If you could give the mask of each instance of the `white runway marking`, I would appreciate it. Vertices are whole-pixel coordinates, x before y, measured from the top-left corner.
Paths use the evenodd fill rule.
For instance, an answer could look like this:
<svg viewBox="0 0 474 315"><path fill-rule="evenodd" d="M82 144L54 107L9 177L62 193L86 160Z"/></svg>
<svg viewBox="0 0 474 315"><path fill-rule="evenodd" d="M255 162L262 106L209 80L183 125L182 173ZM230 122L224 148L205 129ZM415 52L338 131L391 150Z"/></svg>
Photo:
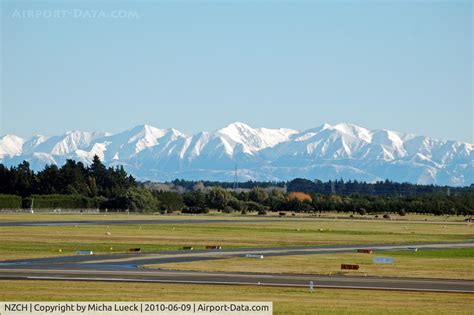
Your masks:
<svg viewBox="0 0 474 315"><path fill-rule="evenodd" d="M259 285L264 286L287 287L308 287L308 285L298 284L273 283L255 282L246 282L214 281L184 280L171 280L149 279L138 279L116 278L91 278L69 277L42 277L38 276L36 277L26 277L27 279L36 280L56 280L79 281L104 281L127 282L163 283L172 283L195 284L204 284L227 285ZM411 291L438 292L467 293L473 293L473 291L463 290L437 289L428 289L424 288L422 289L399 287L386 287L364 286L353 286L321 285L314 285L314 287L319 288L348 289L380 290Z"/></svg>

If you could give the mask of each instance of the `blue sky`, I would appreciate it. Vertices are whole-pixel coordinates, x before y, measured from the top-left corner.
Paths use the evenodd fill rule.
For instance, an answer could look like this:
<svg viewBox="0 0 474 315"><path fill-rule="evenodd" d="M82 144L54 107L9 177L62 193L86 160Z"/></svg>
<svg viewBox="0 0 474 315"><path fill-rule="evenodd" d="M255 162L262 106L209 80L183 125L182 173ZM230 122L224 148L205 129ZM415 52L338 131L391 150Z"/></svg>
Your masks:
<svg viewBox="0 0 474 315"><path fill-rule="evenodd" d="M136 2L40 1L2 1L1 112L0 135L10 133L26 136L40 133L50 135L73 129L119 131L144 123L160 127L174 127L187 133L220 128L233 121L243 121L253 126L309 128L326 123L350 122L370 128L381 128L473 142L473 55L472 38L473 6L471 1L370 1L366 2L300 1L208 1L140 1ZM110 17L115 14L124 14L128 17Z"/></svg>

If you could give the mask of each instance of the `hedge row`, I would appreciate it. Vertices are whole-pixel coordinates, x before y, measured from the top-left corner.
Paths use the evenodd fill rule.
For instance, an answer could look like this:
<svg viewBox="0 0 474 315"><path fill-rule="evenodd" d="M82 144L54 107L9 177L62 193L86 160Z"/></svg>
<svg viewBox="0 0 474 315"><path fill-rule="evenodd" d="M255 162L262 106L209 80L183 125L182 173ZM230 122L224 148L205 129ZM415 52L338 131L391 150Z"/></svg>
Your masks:
<svg viewBox="0 0 474 315"><path fill-rule="evenodd" d="M71 209L98 208L99 203L98 199L94 198L89 198L84 196L78 195L65 195L53 194L51 195L33 195L29 198L25 198L23 201L23 207L27 208L31 207L31 203L33 203L33 209L49 209L64 208Z"/></svg>
<svg viewBox="0 0 474 315"><path fill-rule="evenodd" d="M14 195L0 194L0 209L18 209L22 207L22 199L20 196Z"/></svg>

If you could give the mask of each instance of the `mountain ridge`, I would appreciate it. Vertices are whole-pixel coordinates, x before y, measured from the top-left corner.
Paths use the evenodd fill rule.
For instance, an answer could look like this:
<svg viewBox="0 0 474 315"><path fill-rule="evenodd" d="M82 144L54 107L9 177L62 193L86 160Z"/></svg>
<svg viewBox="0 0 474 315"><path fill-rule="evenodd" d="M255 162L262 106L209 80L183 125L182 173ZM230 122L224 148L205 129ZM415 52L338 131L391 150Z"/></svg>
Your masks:
<svg viewBox="0 0 474 315"><path fill-rule="evenodd" d="M364 180L370 182L386 179L416 183L460 186L473 184L474 180L473 170L474 144L452 140L441 140L429 137L383 129L370 130L350 123L326 124L302 131L288 128L254 128L242 122L235 122L212 132L200 132L193 135L187 135L174 128L163 129L144 124L116 133L81 131L69 131L61 135L48 137L39 135L26 139L11 134L0 137L0 162L8 166L13 166L24 160L29 161L33 169L38 170L50 163L61 164L70 158L88 164L96 154L106 165L115 166L120 165L140 180L166 181L178 178L198 180L202 179L232 181L234 177L234 168L237 163L239 180L288 180L297 177L326 180L338 178Z"/></svg>

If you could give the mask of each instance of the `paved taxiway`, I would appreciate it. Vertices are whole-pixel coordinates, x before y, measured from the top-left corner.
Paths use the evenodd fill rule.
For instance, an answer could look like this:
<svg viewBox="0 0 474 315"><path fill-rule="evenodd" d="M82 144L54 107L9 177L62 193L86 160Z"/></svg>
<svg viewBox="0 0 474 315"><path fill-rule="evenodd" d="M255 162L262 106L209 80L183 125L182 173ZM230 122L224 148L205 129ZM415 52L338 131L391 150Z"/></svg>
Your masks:
<svg viewBox="0 0 474 315"><path fill-rule="evenodd" d="M474 293L474 281L463 280L365 277L353 276L330 276L241 273L217 273L190 271L176 271L139 268L145 264L157 264L221 259L229 257L241 257L247 254L261 254L265 256L277 256L353 252L359 248L370 248L377 252L395 250L407 250L409 246L424 250L444 248L459 248L474 247L474 242L446 243L386 244L335 246L261 248L185 251L181 250L150 253L131 253L78 256L68 256L7 261L0 261L0 279L55 280L112 281L183 283L250 285L284 286L307 287L312 280L316 287L397 290L460 292ZM0 221L0 227L25 226L60 226L83 225L125 225L166 224L237 223L241 222L250 223L294 220L290 218L260 219L186 219L137 220L86 220L64 221ZM87 248L78 248L78 250L87 250Z"/></svg>
<svg viewBox="0 0 474 315"><path fill-rule="evenodd" d="M146 270L125 271L103 270L51 269L28 269L0 269L0 279L43 280L95 281L132 282L183 283L196 284L256 285L271 286L308 287L311 280L317 288L377 289L385 290L424 291L443 292L474 293L474 282L461 280L422 279L400 278L386 278L339 276L321 276L277 274L231 273L217 273L182 271Z"/></svg>
<svg viewBox="0 0 474 315"><path fill-rule="evenodd" d="M57 280L112 281L184 283L217 284L287 286L303 287L309 285L310 280L315 283L316 287L397 290L433 291L474 293L474 281L464 280L430 279L398 278L385 278L350 276L328 276L238 273L215 273L191 271L176 271L149 269L143 269L138 266L145 264L158 264L174 262L196 261L222 259L228 257L240 257L249 254L261 254L268 256L314 254L348 252L353 252L358 248L370 248L375 251L406 250L410 247L416 247L422 250L445 248L457 248L474 247L474 243L470 242L462 243L431 243L379 245L324 246L304 247L231 249L204 251L168 251L152 253L131 253L81 256L67 256L47 258L17 260L0 262L0 279Z"/></svg>

